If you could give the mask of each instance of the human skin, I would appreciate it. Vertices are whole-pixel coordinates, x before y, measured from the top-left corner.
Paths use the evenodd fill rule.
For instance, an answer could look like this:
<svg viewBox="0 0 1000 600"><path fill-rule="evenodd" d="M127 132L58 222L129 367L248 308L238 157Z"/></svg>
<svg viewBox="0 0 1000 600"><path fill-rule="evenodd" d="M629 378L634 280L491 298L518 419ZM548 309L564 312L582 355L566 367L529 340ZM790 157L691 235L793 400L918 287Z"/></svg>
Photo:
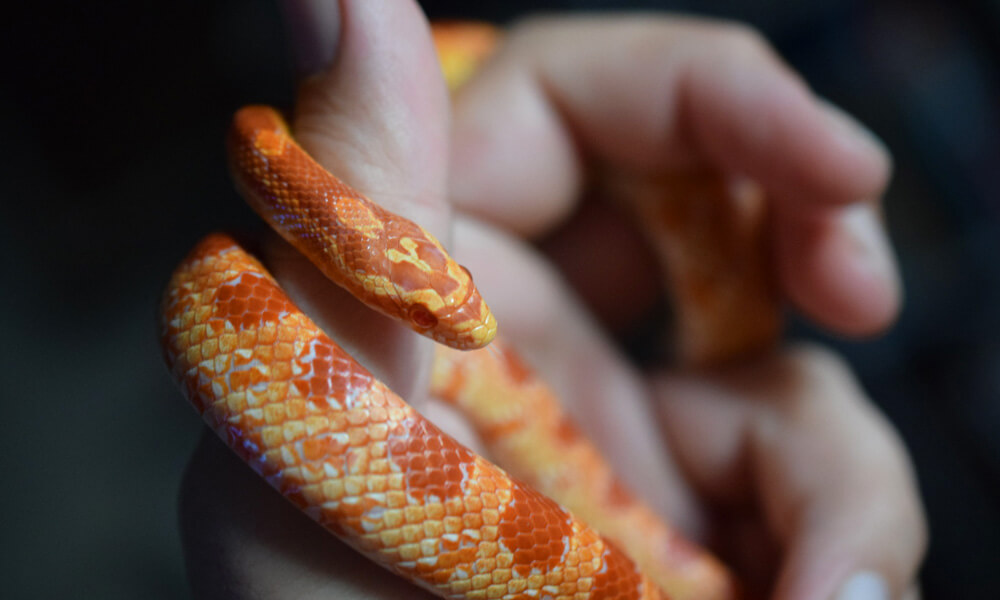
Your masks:
<svg viewBox="0 0 1000 600"><path fill-rule="evenodd" d="M896 597L911 589L926 543L926 527L905 450L838 358L819 348L788 347L746 364L707 372L639 371L617 351L603 325L626 328L642 317L650 286L649 260L637 253L621 267L632 286L613 303L573 294L560 272L570 272L577 290L602 274L594 265L581 264L580 243L606 244L622 224L579 208L585 173L582 157L625 172L713 169L756 179L772 199L771 245L779 290L793 307L841 335L868 335L888 327L899 309L900 289L889 245L879 222L878 200L888 180L890 161L884 149L849 118L817 99L754 32L738 25L671 17L539 18L514 27L498 55L450 106L423 17L411 2L348 0L337 3L300 0L285 4L303 78L292 125L300 142L319 162L391 210L413 219L441 238L472 273L509 339L567 400L570 411L639 494L697 539L710 539L754 591L781 600L830 599L854 573L877 573ZM181 519L190 580L198 598L414 597L423 592L389 576L295 512L213 438L205 437L193 456L181 492ZM304 310L376 375L463 441L476 445L473 435L452 414L425 396L431 349L428 342L356 303L280 241L265 243L264 262ZM546 257L525 240L558 229ZM587 312L586 306L616 306L613 314Z"/></svg>

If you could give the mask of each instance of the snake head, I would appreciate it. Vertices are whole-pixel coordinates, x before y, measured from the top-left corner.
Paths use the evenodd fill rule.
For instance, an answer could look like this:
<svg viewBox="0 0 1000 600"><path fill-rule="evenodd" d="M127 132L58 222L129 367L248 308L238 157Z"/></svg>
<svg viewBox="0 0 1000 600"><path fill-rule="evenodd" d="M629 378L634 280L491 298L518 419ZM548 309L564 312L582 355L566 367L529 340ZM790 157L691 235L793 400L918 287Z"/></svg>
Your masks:
<svg viewBox="0 0 1000 600"><path fill-rule="evenodd" d="M412 329L450 347L461 349L476 349L486 345L496 336L497 322L474 284L471 274L449 256L435 237L414 223L400 219L387 228L385 256L388 262L388 278L393 288L397 314L393 315L407 322Z"/></svg>

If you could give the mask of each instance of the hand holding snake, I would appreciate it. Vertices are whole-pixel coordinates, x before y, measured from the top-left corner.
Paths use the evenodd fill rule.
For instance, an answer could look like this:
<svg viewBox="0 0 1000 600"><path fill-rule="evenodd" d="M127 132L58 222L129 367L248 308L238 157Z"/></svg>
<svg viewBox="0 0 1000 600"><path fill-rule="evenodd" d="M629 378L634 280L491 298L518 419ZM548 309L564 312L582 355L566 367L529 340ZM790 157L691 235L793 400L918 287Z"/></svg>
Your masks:
<svg viewBox="0 0 1000 600"><path fill-rule="evenodd" d="M785 271L808 266L813 281L785 291L818 318L848 331L869 330L887 321L894 309L892 281L885 272L853 269L842 242L856 217L841 218L839 207L879 193L878 168L861 144L853 149L837 137L843 129L829 129L826 142L849 159L839 169L852 172L851 184L829 176L830 161L815 182L802 164L794 186L774 166L732 165L740 144L764 143L764 153L789 150L765 145L790 142L779 134L746 140L717 114L701 115L732 137L720 149L651 146L634 165L622 140L604 139L621 133L603 123L601 100L585 89L567 89L582 79L568 75L559 53L542 51L547 42L565 50L597 23L585 22L565 26L535 25L513 32L508 47L456 103L454 176L457 208L510 230L538 233L570 209L565 203L580 186L578 161L583 151L618 170L685 165L696 171L708 161L759 180L775 197L777 247L793 238L796 218L813 228L813 248L799 244ZM713 500L748 502L737 453L724 439L801 432L803 411L768 406L776 430L754 431L763 411L762 402L735 403L731 396L766 396L774 381L737 372L720 379L658 376L651 399L664 409L663 423L678 451L678 464L667 457L660 427L650 419L649 393L636 372L618 358L580 308L535 257L496 229L457 217L451 250L471 272L499 316L504 333L572 403L570 410L620 469L619 475L659 512L669 514L695 534L704 518L684 477ZM295 135L319 162L386 207L409 217L447 240L445 92L426 84L437 76L433 54L413 51L426 45L426 34L411 8L344 2L337 56L332 66L304 84L294 124ZM258 491L232 498L232 492L254 484L221 468L227 458L206 441L187 479L184 515L190 551L189 563L196 588L211 596L212 586L233 585L300 598L304 590L366 589L390 593L394 586L325 538L322 543L302 525L273 529L270 517L283 511ZM806 524L770 534L784 547L766 568L770 578L780 568L778 595L799 598L806 589L832 589L852 569L879 570L897 590L906 586L920 551L920 518L898 447L879 422L845 402L858 395L846 374L815 353L791 353L768 360L770 378L799 380L804 390L778 385L778 393L806 397L813 382L794 374L811 373L822 379L826 402L810 401L808 407L827 415L824 441L768 438L756 459L773 471L754 500L780 512L781 502L823 495L794 470L789 458L838 447L862 429L875 443L871 455L883 457L889 468L880 483L910 512L859 535L881 537L908 528L913 541L896 554L862 544L837 562L801 541L818 534ZM324 282L287 247L275 244L265 262L315 322L399 394L420 406L429 368L430 348ZM837 464L847 476L864 470L860 457L844 456ZM792 188L821 205L806 209L781 196ZM860 280L871 295L856 306L843 299ZM653 35L683 45L685 25L673 32L668 25ZM624 22L597 32L611 40L636 24ZM686 81L689 87L705 86L701 107L719 81ZM531 153L504 147L518 132ZM618 318L637 308L620 294ZM553 177L528 176L544 162ZM771 63L764 71L779 79L788 75ZM572 235L556 247L572 257ZM761 561L768 558L759 543L750 555ZM692 423L712 434L692 437ZM607 89L608 81L593 81L596 87Z"/></svg>

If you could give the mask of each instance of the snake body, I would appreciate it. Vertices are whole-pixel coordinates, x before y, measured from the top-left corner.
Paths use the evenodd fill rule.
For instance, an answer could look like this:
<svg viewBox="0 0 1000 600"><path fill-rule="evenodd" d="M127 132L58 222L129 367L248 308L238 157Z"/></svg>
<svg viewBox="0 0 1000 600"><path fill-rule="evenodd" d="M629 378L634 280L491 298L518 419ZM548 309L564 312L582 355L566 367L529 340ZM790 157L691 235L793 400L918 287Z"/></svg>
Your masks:
<svg viewBox="0 0 1000 600"><path fill-rule="evenodd" d="M465 448L420 415L357 362L294 305L263 266L231 237L214 233L201 242L177 268L165 292L161 314L161 335L167 363L190 401L213 430L268 483L325 528L385 567L445 598L494 599L622 600L667 598L721 600L738 596L729 571L703 550L684 540L672 527L626 490L595 446L574 426L556 396L503 339L494 341L496 322L467 273L425 229L376 205L317 164L295 142L277 112L264 107L249 107L237 113L228 141L233 178L249 203L285 238L330 278L373 308L440 342L434 361L431 393L459 408L476 428L490 453L518 478ZM726 276L701 290L717 290L742 277ZM745 336L755 342L771 334L767 330ZM456 31L439 28L454 40Z"/></svg>
<svg viewBox="0 0 1000 600"><path fill-rule="evenodd" d="M212 235L200 243L174 273L164 302L163 321L167 361L190 401L221 438L275 489L324 527L385 566L446 598L664 598L624 553L550 499L516 481L439 430L374 377L299 311L259 263L228 236Z"/></svg>
<svg viewBox="0 0 1000 600"><path fill-rule="evenodd" d="M431 387L434 396L458 408L473 426L491 456L517 477L554 499L625 549L639 567L674 598L713 600L732 598L735 593L734 581L725 568L707 552L690 542L651 508L635 496L620 479L598 449L577 427L555 393L502 338L498 338L489 348L465 353L442 346L436 348Z"/></svg>

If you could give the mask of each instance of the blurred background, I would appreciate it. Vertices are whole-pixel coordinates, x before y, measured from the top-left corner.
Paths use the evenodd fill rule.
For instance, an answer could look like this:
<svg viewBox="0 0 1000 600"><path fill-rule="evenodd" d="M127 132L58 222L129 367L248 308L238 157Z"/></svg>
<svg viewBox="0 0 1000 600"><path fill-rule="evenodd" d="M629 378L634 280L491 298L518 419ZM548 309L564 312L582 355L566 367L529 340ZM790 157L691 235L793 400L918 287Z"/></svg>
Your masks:
<svg viewBox="0 0 1000 600"><path fill-rule="evenodd" d="M161 365L154 317L159 294L173 266L200 236L213 229L252 230L261 227L235 194L226 174L222 141L229 116L248 101L290 106L294 85L277 8L266 0L177 0L150 10L133 1L94 2L19 3L4 19L4 82L0 89L0 110L7 115L0 167L4 216L0 223L0 366L2 377L0 580L5 598L186 598L187 591L177 530L176 495L184 464L202 427ZM887 199L887 219L900 255L908 299L901 321L887 337L860 344L826 339L849 358L870 394L900 430L914 459L931 522L932 544L922 576L926 598L1000 599L1000 213L1000 4L994 0L816 0L809 2L719 0L478 2L423 1L430 16L484 18L503 23L533 10L666 9L741 20L760 28L816 91L856 115L886 141L896 156L896 174ZM823 338L803 324L794 325L795 337Z"/></svg>

